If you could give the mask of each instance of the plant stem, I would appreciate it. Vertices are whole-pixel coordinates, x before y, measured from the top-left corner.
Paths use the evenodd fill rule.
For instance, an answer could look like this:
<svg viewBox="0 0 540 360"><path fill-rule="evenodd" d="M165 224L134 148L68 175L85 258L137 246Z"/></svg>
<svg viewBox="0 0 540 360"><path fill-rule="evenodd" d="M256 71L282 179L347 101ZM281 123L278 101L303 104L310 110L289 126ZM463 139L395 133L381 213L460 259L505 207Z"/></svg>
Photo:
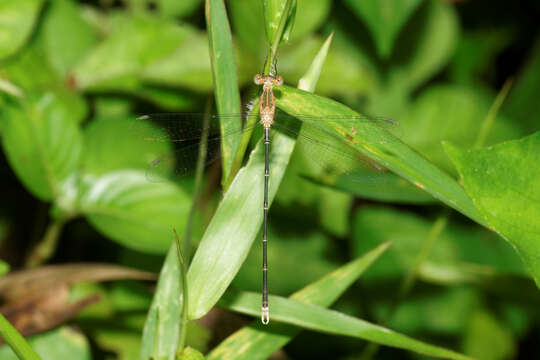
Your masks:
<svg viewBox="0 0 540 360"><path fill-rule="evenodd" d="M185 346L185 341L187 333L188 300L187 271L187 262L189 262L189 254L191 250L191 238L193 230L194 215L199 201L201 185L203 180L203 174L205 161L207 153L207 144L209 132L210 116L212 105L212 97L210 97L207 102L205 110L205 115L203 119L201 141L199 147L198 157L196 166L195 181L193 194L193 198L186 226L186 230L184 236L184 241L181 243L175 228L174 234L179 262L182 291L182 306L177 353L181 354ZM186 260L183 254L186 254Z"/></svg>
<svg viewBox="0 0 540 360"><path fill-rule="evenodd" d="M269 52L265 66L264 74L275 75L275 69L273 66L276 60L277 50L282 38L285 27L289 18L289 14L292 7L293 0L287 0L283 10L279 25L269 51Z"/></svg>
<svg viewBox="0 0 540 360"><path fill-rule="evenodd" d="M388 325L399 305L407 296L415 284L418 274L422 265L428 257L436 241L448 223L449 217L449 211L446 209L443 215L439 216L431 228L424 242L422 247L417 255L413 264L408 270L401 283L399 291L397 295L392 302L388 312L381 325L386 326ZM373 358L381 345L374 343L369 343L361 354L360 359L367 360Z"/></svg>
<svg viewBox="0 0 540 360"><path fill-rule="evenodd" d="M186 256L186 260L189 262L191 247L191 239L193 228L194 217L199 200L206 156L207 154L207 142L209 134L210 115L212 107L212 98L210 97L207 102L205 110L205 115L203 119L201 139L196 166L194 190L193 191L193 199L188 217L183 241L181 251Z"/></svg>
<svg viewBox="0 0 540 360"><path fill-rule="evenodd" d="M9 322L1 313L0 315L0 335L3 340L8 344L19 359L24 360L38 360L42 359L39 356L23 337Z"/></svg>
<svg viewBox="0 0 540 360"><path fill-rule="evenodd" d="M182 245L175 228L174 233L176 243L178 258L179 260L182 290L182 309L180 322L179 337L177 349L177 353L180 354L184 351L185 343L187 333L188 313L188 300L187 271L186 263L182 254L182 250L181 249Z"/></svg>
<svg viewBox="0 0 540 360"><path fill-rule="evenodd" d="M27 258L26 263L26 267L34 267L39 265L47 261L55 251L58 243L59 236L64 225L68 221L68 217L59 217L49 224L43 237L39 242L33 249Z"/></svg>
<svg viewBox="0 0 540 360"><path fill-rule="evenodd" d="M485 118L483 122L476 141L474 147L476 148L481 147L485 144L485 139L491 128L494 122L496 116L499 110L507 96L511 87L513 80L512 78L508 78L505 82L502 88L497 95Z"/></svg>

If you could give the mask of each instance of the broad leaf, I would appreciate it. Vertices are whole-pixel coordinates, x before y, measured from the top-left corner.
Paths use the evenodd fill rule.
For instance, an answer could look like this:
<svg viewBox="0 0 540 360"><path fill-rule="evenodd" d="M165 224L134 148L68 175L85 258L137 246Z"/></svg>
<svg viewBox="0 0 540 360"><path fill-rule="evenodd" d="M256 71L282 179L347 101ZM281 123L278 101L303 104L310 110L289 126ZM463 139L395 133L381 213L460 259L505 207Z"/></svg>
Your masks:
<svg viewBox="0 0 540 360"><path fill-rule="evenodd" d="M538 117L533 115L540 112L540 103L535 99L540 89L540 39L538 37L526 62L524 67L521 71L510 93L507 101L502 108L503 113L515 120L527 133L538 130Z"/></svg>
<svg viewBox="0 0 540 360"><path fill-rule="evenodd" d="M519 140L510 141L486 148L464 151L446 142L445 148L460 174L462 182L467 192L480 212L492 229L511 243L521 257L540 288L540 220L540 168L538 164L538 155L540 151L540 132Z"/></svg>
<svg viewBox="0 0 540 360"><path fill-rule="evenodd" d="M394 64L389 71L389 88L396 86L401 89L412 90L440 70L452 56L458 39L458 25L457 14L451 5L442 1L434 0L427 0L409 21L410 26L405 27L403 35L398 38L392 60Z"/></svg>
<svg viewBox="0 0 540 360"><path fill-rule="evenodd" d="M40 41L43 45L49 61L58 73L65 77L68 72L96 43L98 39L98 35L94 29L88 23L84 21L81 13L81 9L77 3L71 0L57 0L50 3L46 10L42 25L43 27L39 33Z"/></svg>
<svg viewBox="0 0 540 360"><path fill-rule="evenodd" d="M329 0L297 0L297 7L293 29L291 36L291 42L299 41L306 37L309 34L317 30L324 22L330 13L332 2Z"/></svg>
<svg viewBox="0 0 540 360"><path fill-rule="evenodd" d="M314 281L336 268L336 262L328 258L328 254L335 250L331 245L331 239L320 232L290 231L284 233L271 226L268 230L268 238L272 240L272 246L268 246L268 263L272 265L272 269L268 274L268 280L271 285L272 294L288 295ZM232 284L236 288L251 291L260 291L261 283L261 263L262 245L258 240L253 245L246 259ZM298 262L298 258L302 258L302 263ZM283 214L281 216L287 217L289 215ZM296 276L289 276L292 272Z"/></svg>
<svg viewBox="0 0 540 360"><path fill-rule="evenodd" d="M27 40L37 19L39 11L44 0L3 0L0 6L0 59L13 55Z"/></svg>
<svg viewBox="0 0 540 360"><path fill-rule="evenodd" d="M203 0L184 0L180 1L176 0L157 0L155 3L160 14L161 14L167 17L184 17L189 15L193 13L201 4Z"/></svg>
<svg viewBox="0 0 540 360"><path fill-rule="evenodd" d="M11 166L26 188L36 196L46 201L61 197L66 189L62 189L63 184L78 168L82 150L82 137L78 125L78 114L71 112L72 105L68 103L68 99L76 103L81 102L80 98L72 94L64 94L60 92L48 91L14 103L7 104L4 108L2 120L3 146Z"/></svg>
<svg viewBox="0 0 540 360"><path fill-rule="evenodd" d="M148 83L155 85L176 86L185 87L193 91L205 92L213 90L211 64L209 52L208 39L205 33L194 33L194 29L183 26L182 31L190 30L184 41L178 41L176 49L168 55L161 57L147 66L141 74L141 79ZM158 37L154 41L161 41Z"/></svg>
<svg viewBox="0 0 540 360"><path fill-rule="evenodd" d="M264 22L263 11L263 1L229 1L227 5L231 19L232 26L234 30L235 40L239 43L253 55L262 60L266 53L266 41L265 28L260 25Z"/></svg>
<svg viewBox="0 0 540 360"><path fill-rule="evenodd" d="M441 144L443 139L464 147L471 147L475 142L479 133L494 97L480 88L476 87L449 85L427 87L400 118L404 130L402 140L426 156L427 159L448 171L455 171ZM520 136L520 132L518 127L506 117L498 115L486 141L488 145Z"/></svg>
<svg viewBox="0 0 540 360"><path fill-rule="evenodd" d="M129 119L125 116L111 117L94 120L84 130L84 140L85 146L83 160L85 174L101 175L107 172L122 169L139 169L146 172L151 161L168 152L173 150L168 142L152 141L146 141L139 132L147 134L154 133L156 138L163 136L163 131L144 121L137 122Z"/></svg>
<svg viewBox="0 0 540 360"><path fill-rule="evenodd" d="M107 236L127 247L150 253L163 253L168 249L172 239L172 229L176 228L179 233L183 232L190 203L190 197L177 186L164 180L158 183L150 182L143 171L131 170L109 172L99 177L88 176L85 178L86 186L81 196L79 209L96 228Z"/></svg>
<svg viewBox="0 0 540 360"><path fill-rule="evenodd" d="M114 24L113 30L104 41L94 48L75 68L73 74L76 85L81 88L99 90L115 89L128 90L136 88L143 74L150 77L156 77L151 67L161 60L171 56L176 52L181 51L181 46L197 39L195 30L187 26L180 26L166 20L137 14L137 15L119 17ZM188 49L184 49L186 55L189 54ZM205 57L199 56L199 62ZM188 62L185 66L192 64Z"/></svg>
<svg viewBox="0 0 540 360"><path fill-rule="evenodd" d="M344 46L343 42L337 42L337 36L333 44L329 51L325 61L326 65L320 76L317 86L317 93L333 95L337 94L342 95L349 95L354 94L365 95L372 91L376 81L376 72L360 58L353 47ZM302 41L282 45L279 52L278 70L287 82L295 82L303 76L306 68L324 43L324 39L316 35L309 35L302 39ZM342 69L347 69L346 73Z"/></svg>
<svg viewBox="0 0 540 360"><path fill-rule="evenodd" d="M263 326L258 319L249 326L243 328L230 336L211 352L208 356L209 360L227 359L248 360L266 359L273 353L282 347L300 333L301 329L287 325L273 322L268 326ZM332 304L376 259L386 251L390 243L381 245L353 261L343 266L297 292L293 294L290 298L310 304L326 307Z"/></svg>
<svg viewBox="0 0 540 360"><path fill-rule="evenodd" d="M486 359L501 360L515 358L517 351L517 344L516 340L506 324L500 322L495 315L490 313L486 310L479 310L472 314L469 320L470 324L466 332L463 347L464 352L479 359Z"/></svg>
<svg viewBox="0 0 540 360"><path fill-rule="evenodd" d="M477 280L485 275L508 274L526 276L526 272L519 259L508 244L490 231L478 227L465 226L455 222L450 222L437 238L429 255L418 270L418 276L426 281L445 284L458 282L470 279ZM360 210L354 216L353 245L354 254L361 254L367 250L390 239L395 243L390 250L365 274L364 279L370 280L374 282L401 278L413 266L433 226L434 220L425 219L408 212L394 210L384 207L371 207Z"/></svg>

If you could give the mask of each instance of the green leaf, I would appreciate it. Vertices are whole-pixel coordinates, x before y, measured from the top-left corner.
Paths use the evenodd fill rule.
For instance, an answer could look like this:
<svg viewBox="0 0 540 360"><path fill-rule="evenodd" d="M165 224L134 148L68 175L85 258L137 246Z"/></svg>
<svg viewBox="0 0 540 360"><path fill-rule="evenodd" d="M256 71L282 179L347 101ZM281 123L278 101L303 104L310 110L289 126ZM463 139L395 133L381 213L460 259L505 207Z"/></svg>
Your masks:
<svg viewBox="0 0 540 360"><path fill-rule="evenodd" d="M213 75L214 93L218 114L241 114L240 96L238 86L237 68L235 59L231 32L224 3L223 0L206 0L206 20L209 38L210 53ZM222 176L223 183L228 179L231 171L234 158L240 141L240 137L228 136L221 142L222 160L223 167ZM226 117L220 120L221 132L226 133L234 132L240 130L242 126L241 119L233 117Z"/></svg>
<svg viewBox="0 0 540 360"><path fill-rule="evenodd" d="M503 113L515 120L515 122L521 126L529 133L538 130L538 118L530 115L540 113L540 103L534 99L540 90L540 38L537 38L536 42L526 62L524 67L520 72L519 76L508 97L508 99L503 106Z"/></svg>
<svg viewBox="0 0 540 360"><path fill-rule="evenodd" d="M60 197L63 191L63 184L78 168L82 150L82 136L77 124L79 120L77 114L72 112L73 104L67 103L68 99L76 103L83 101L79 97L73 94L64 94L60 92L47 91L23 100L16 104L6 104L2 118L3 144L9 163L26 188L36 196L43 200L47 201Z"/></svg>
<svg viewBox="0 0 540 360"><path fill-rule="evenodd" d="M159 141L146 141L142 134L158 138L166 136L162 130L153 126L150 122L129 120L125 116L94 120L84 129L84 141L85 145L83 158L84 172L88 174L102 175L110 171L122 169L138 169L146 171L150 162L159 156L172 151L170 143Z"/></svg>
<svg viewBox="0 0 540 360"><path fill-rule="evenodd" d="M22 335L16 330L2 314L0 314L0 334L2 338L9 346L9 349L6 345L0 348L0 354L3 349L5 354L1 357L4 359L11 354L14 359L18 358L22 360L39 360L40 358L34 350L26 341Z"/></svg>
<svg viewBox="0 0 540 360"><path fill-rule="evenodd" d="M419 277L426 281L445 284L456 280L456 276L475 279L475 275L510 274L524 276L526 273L518 257L513 252L509 245L493 233L481 228L461 225L452 221L441 233L436 240L436 244L419 270ZM433 220L425 219L407 212L394 210L384 207L369 207L356 212L354 219L353 242L353 254L361 254L367 250L390 239L394 242L392 248L365 274L364 278L376 282L402 277L414 264L433 225ZM386 224L392 224L391 228Z"/></svg>
<svg viewBox="0 0 540 360"><path fill-rule="evenodd" d="M333 34L331 34L322 45L316 56L314 57L310 66L307 71L303 76L298 82L298 87L306 91L310 92L314 92L320 76L322 69L323 64L324 64L328 54L333 37Z"/></svg>
<svg viewBox="0 0 540 360"><path fill-rule="evenodd" d="M144 171L132 170L125 170L107 173L100 177L86 176L87 183L80 200L79 209L86 217L93 226L110 238L129 248L150 253L163 253L168 249L172 239L172 229L176 228L181 234L183 230L190 205L190 198L185 192L175 185L162 179L162 182L152 183L146 176Z"/></svg>
<svg viewBox="0 0 540 360"><path fill-rule="evenodd" d="M297 0L297 8L294 23L294 30L291 35L291 42L300 40L318 29L329 15L331 8L331 0Z"/></svg>
<svg viewBox="0 0 540 360"><path fill-rule="evenodd" d="M540 132L519 140L511 141L485 148L474 150L462 150L448 143L444 144L447 152L460 174L463 185L476 206L491 228L512 244L515 249L521 257L539 287L540 287L540 258L539 254L540 212L540 167L538 167L538 155L540 151Z"/></svg>
<svg viewBox="0 0 540 360"><path fill-rule="evenodd" d="M268 238L272 240L272 246L268 246L268 263L272 265L272 270L268 274L268 280L272 285L272 294L287 295L317 279L334 269L337 264L326 257L331 252L330 239L322 233L291 232L283 233L271 227L268 231ZM234 279L233 284L236 288L252 291L260 291L261 281L261 262L262 244L255 242L240 270ZM303 258L302 264L298 262L298 258ZM287 275L292 273L297 275L293 277Z"/></svg>
<svg viewBox="0 0 540 360"><path fill-rule="evenodd" d="M400 119L406 129L403 133L402 139L413 148L425 155L427 159L448 171L455 172L454 168L441 145L441 140L447 140L464 147L472 147L477 138L483 123L481 120L487 116L494 95L485 92L482 88L454 85L440 85L430 87L424 90L413 104L407 110ZM498 115L487 139L488 145L505 140L518 137L520 132L516 124L505 117Z"/></svg>
<svg viewBox="0 0 540 360"><path fill-rule="evenodd" d="M446 2L435 0L427 0L409 21L410 26L405 27L403 35L398 40L392 61L394 65L390 69L388 86L391 90L395 86L410 91L438 72L449 60L453 53L458 39L458 24L457 15L453 7Z"/></svg>
<svg viewBox="0 0 540 360"><path fill-rule="evenodd" d="M205 360L205 359L204 355L195 349L190 347L188 347L178 356L178 360Z"/></svg>
<svg viewBox="0 0 540 360"><path fill-rule="evenodd" d="M0 276L8 273L10 269L10 268L9 264L5 262L0 260Z"/></svg>
<svg viewBox="0 0 540 360"><path fill-rule="evenodd" d="M170 247L167 257L161 270L156 291L152 301L146 320L143 332L141 350L139 359L146 360L151 358L158 359L174 359L177 350L180 327L181 313L183 306L182 286L181 282L180 269L176 244L173 242ZM171 241L173 237L172 227L169 227L169 237Z"/></svg>
<svg viewBox="0 0 540 360"><path fill-rule="evenodd" d="M175 88L155 86L145 84L142 84L134 91L134 95L159 107L168 110L176 110L174 111L192 109L197 103L197 94L181 91Z"/></svg>
<svg viewBox="0 0 540 360"><path fill-rule="evenodd" d="M378 174L375 182L373 172L359 172L349 175L343 175L333 179L312 179L318 183L363 198L372 200L396 203L415 204L428 204L436 201L434 198L424 191L396 175L391 173L386 173Z"/></svg>
<svg viewBox="0 0 540 360"><path fill-rule="evenodd" d="M7 360L35 359L52 360L70 360L74 359L81 360L92 360L90 346L88 341L81 332L72 329L68 327L61 327L61 328L46 332L29 338L28 341L39 355L35 357L18 357L6 346L0 347L0 358Z"/></svg>
<svg viewBox="0 0 540 360"><path fill-rule="evenodd" d="M190 30L183 41L178 41L176 49L168 55L155 60L152 64L148 65L141 74L141 79L150 84L169 86L179 86L188 88L191 90L202 92L208 92L213 90L211 65L207 35L203 33L195 33L194 30L184 25L182 31ZM156 41L162 41L157 38Z"/></svg>
<svg viewBox="0 0 540 360"><path fill-rule="evenodd" d="M79 88L86 89L101 90L116 89L129 90L137 87L143 75L151 78L156 76L156 70L151 66L158 66L160 62L182 50L182 46L187 42L194 41L195 30L187 26L181 26L166 20L142 15L138 13L130 16L124 15L115 19L113 29L106 39L92 50L75 68L73 72L75 82ZM198 62L205 64L200 60L206 57L198 56ZM192 65L189 61L186 66ZM163 70L160 74L163 76Z"/></svg>
<svg viewBox="0 0 540 360"><path fill-rule="evenodd" d="M349 336L377 343L383 345L400 348L436 357L451 359L471 359L466 356L453 351L419 341L391 330L342 313L296 300L273 296L269 296L269 302L272 306L274 320L308 329L336 335ZM219 306L235 311L254 316L259 316L260 309L259 294L246 292L230 292L226 293L220 301Z"/></svg>
<svg viewBox="0 0 540 360"><path fill-rule="evenodd" d="M344 46L342 42L334 42L328 53L324 70L321 72L319 81L317 85L317 93L335 95L335 94L344 95L356 94L365 95L372 90L376 82L376 72L363 61L357 54L355 49ZM298 81L304 74L306 68L324 43L324 39L316 35L310 35L298 42L282 45L279 52L278 68L280 73L289 83ZM347 72L342 70L347 68Z"/></svg>
<svg viewBox="0 0 540 360"><path fill-rule="evenodd" d="M68 72L96 43L98 39L98 35L92 26L83 20L79 7L73 0L58 0L50 3L46 11L41 30L39 34L48 58L50 62L57 72L64 77Z"/></svg>
<svg viewBox="0 0 540 360"><path fill-rule="evenodd" d="M399 32L410 17L420 4L423 0L365 0L359 1L351 0L347 0L346 3L367 25L374 39L379 56L386 59L391 53L395 41Z"/></svg>
<svg viewBox="0 0 540 360"><path fill-rule="evenodd" d="M212 351L208 356L209 360L227 359L250 360L265 359L286 344L302 330L288 325L271 322L267 327L260 324L259 320L255 320L251 325L245 327L231 335ZM361 257L343 266L293 294L290 298L307 303L325 307L329 306L362 275L365 270L387 250L389 243L385 243L365 254Z"/></svg>
<svg viewBox="0 0 540 360"><path fill-rule="evenodd" d="M3 62L0 76L5 80L24 90L29 92L34 91L49 91L61 82L57 75L55 70L49 62L46 53L39 45L32 42L14 56L9 58Z"/></svg>
<svg viewBox="0 0 540 360"><path fill-rule="evenodd" d="M156 3L159 13L167 17L183 17L188 16L194 12L198 8L202 1L203 0L184 0L180 1L174 0L157 0Z"/></svg>
<svg viewBox="0 0 540 360"><path fill-rule="evenodd" d="M362 122L351 128L350 123L339 124L335 122L325 124L321 122L319 126L323 127L340 139L359 152L406 179L429 193L440 200L481 224L485 224L485 222L470 199L459 185L445 173L429 162L422 156L402 142L395 139L390 133L370 122ZM345 116L358 115L353 110L335 101L285 86L275 89L278 107L291 114L299 114L319 117L340 115ZM373 139L380 139L382 143L375 145Z"/></svg>
<svg viewBox="0 0 540 360"><path fill-rule="evenodd" d="M276 41L280 42L283 41L287 42L289 40L295 20L297 1L298 0L263 0L263 9L267 39L268 43L272 44ZM286 22L280 39L275 39L278 34L279 26L283 17ZM287 14L284 13L288 1L292 2Z"/></svg>
<svg viewBox="0 0 540 360"><path fill-rule="evenodd" d="M389 326L400 332L412 334L426 334L450 337L461 336L466 330L471 317L481 306L481 294L472 287L458 286L431 290L426 293L417 293L400 303L393 314ZM374 307L375 319L382 321L388 318L388 313L392 300L388 294L374 299Z"/></svg>
<svg viewBox="0 0 540 360"><path fill-rule="evenodd" d="M22 47L27 40L37 19L43 0L3 0L0 6L0 60L13 54Z"/></svg>
<svg viewBox="0 0 540 360"><path fill-rule="evenodd" d="M496 317L484 310L481 310L474 313L470 318L470 325L466 333L463 347L465 353L480 359L501 360L514 358L517 352L516 345L516 341L506 325L507 324L500 323Z"/></svg>
<svg viewBox="0 0 540 360"><path fill-rule="evenodd" d="M480 28L470 29L466 28L461 35L455 53L449 66L449 79L451 83L468 84L473 84L482 83L484 78L496 70L496 64L497 58L515 39L511 29L502 27L497 29L491 28Z"/></svg>
<svg viewBox="0 0 540 360"><path fill-rule="evenodd" d="M229 1L227 5L230 14L232 26L234 30L235 40L237 41L252 54L261 60L266 54L266 37L264 27L260 25L264 22L263 11L263 1Z"/></svg>

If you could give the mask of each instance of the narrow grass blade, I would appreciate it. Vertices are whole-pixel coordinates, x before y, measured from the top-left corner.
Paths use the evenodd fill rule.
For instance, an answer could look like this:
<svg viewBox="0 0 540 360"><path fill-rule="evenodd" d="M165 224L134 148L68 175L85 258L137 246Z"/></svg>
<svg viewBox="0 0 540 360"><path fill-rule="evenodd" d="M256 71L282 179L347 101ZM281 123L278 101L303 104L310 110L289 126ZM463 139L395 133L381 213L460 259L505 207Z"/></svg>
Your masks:
<svg viewBox="0 0 540 360"><path fill-rule="evenodd" d="M163 359L174 360L177 349L180 330L181 309L183 308L181 278L181 268L178 259L177 245L173 242L171 246L164 264L160 273L158 285L147 316L143 332L142 339L141 351L139 359L143 360L154 359Z"/></svg>
<svg viewBox="0 0 540 360"><path fill-rule="evenodd" d="M21 360L40 360L39 356L26 341L22 335L10 324L2 314L0 314L0 335L2 339L6 342L17 355Z"/></svg>
<svg viewBox="0 0 540 360"><path fill-rule="evenodd" d="M418 187L428 192L436 198L482 225L487 226L487 224L463 189L457 182L403 142L397 140L389 133L374 124L367 122L363 122L351 127L351 123L340 124L336 122L326 124L330 131L340 137L352 147L361 153L406 179ZM334 116L338 115L349 116L358 114L348 107L332 100L289 87L283 86L276 90L277 106L290 114L299 114L317 116ZM381 144L372 144L374 138L379 139L387 138L388 142Z"/></svg>
<svg viewBox="0 0 540 360"><path fill-rule="evenodd" d="M236 63L234 56L232 37L225 7L223 0L206 0L206 20L209 38L210 52L214 84L214 91L218 114L241 114L241 109L240 96L238 86L238 79ZM229 136L224 138L222 145L222 156L223 166L222 177L223 181L227 180L231 170L234 157L240 140L240 136L237 137ZM233 117L221 119L221 126L222 134L241 129L241 119Z"/></svg>
<svg viewBox="0 0 540 360"><path fill-rule="evenodd" d="M206 357L210 360L223 360L227 359L248 360L266 359L273 353L286 344L303 329L280 323L272 322L264 327L258 319L251 324L234 333L225 340ZM355 282L366 269L386 251L390 244L389 242L380 245L356 260L352 261L313 283L293 294L290 298L307 303L325 307L329 306Z"/></svg>
<svg viewBox="0 0 540 360"><path fill-rule="evenodd" d="M295 0L263 0L263 5L267 39L269 44L280 43L283 39L286 43L289 39L294 25L297 5Z"/></svg>
<svg viewBox="0 0 540 360"><path fill-rule="evenodd" d="M469 357L447 349L422 342L391 330L339 312L314 305L309 304L293 299L289 299L277 296L270 296L269 301L273 307L273 320L291 324L307 329L337 335L349 336L374 342L384 345L412 351L435 357L460 360L470 359ZM219 306L248 315L258 316L260 311L259 294L248 292L231 292L226 293L220 301Z"/></svg>

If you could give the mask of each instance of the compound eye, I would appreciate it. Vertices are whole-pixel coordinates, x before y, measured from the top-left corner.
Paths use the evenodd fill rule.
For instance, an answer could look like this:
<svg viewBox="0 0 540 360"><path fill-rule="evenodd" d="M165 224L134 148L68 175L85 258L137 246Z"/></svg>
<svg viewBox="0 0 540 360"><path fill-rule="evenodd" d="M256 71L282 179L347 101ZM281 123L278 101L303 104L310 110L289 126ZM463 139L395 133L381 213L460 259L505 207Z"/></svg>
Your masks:
<svg viewBox="0 0 540 360"><path fill-rule="evenodd" d="M283 84L283 80L282 76L278 75L277 75L274 82L275 86L281 86Z"/></svg>
<svg viewBox="0 0 540 360"><path fill-rule="evenodd" d="M263 79L262 75L260 74L256 74L254 77L254 83L258 85L262 84L264 82Z"/></svg>

